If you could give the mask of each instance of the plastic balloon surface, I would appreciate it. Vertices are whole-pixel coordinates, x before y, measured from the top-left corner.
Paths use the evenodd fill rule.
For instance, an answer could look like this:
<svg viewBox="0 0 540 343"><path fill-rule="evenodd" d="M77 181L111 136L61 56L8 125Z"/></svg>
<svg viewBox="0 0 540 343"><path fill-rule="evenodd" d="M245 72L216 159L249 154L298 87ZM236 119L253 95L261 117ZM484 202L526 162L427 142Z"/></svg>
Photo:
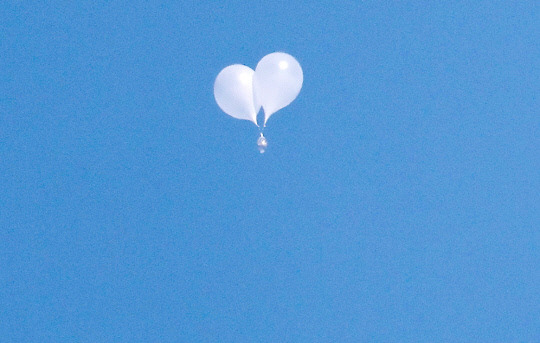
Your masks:
<svg viewBox="0 0 540 343"><path fill-rule="evenodd" d="M263 106L265 117L265 124L271 115L290 104L298 95L302 87L303 81L303 72L301 66L295 58L288 54L280 52L276 52L265 56L261 59L256 68L253 83L253 87L255 102Z"/></svg>
<svg viewBox="0 0 540 343"><path fill-rule="evenodd" d="M250 67L238 64L225 67L217 76L214 85L214 94L216 102L223 111L234 118L252 121L256 125L258 125L256 119L257 114L261 105L256 106L254 103L253 90L253 78L254 72Z"/></svg>

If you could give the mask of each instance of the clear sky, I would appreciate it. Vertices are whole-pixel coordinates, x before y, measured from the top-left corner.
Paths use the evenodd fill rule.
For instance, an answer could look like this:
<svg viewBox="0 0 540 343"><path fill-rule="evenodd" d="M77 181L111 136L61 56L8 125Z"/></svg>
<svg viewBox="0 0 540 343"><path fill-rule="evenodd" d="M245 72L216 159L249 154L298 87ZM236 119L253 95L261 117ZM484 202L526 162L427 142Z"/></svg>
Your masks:
<svg viewBox="0 0 540 343"><path fill-rule="evenodd" d="M540 342L540 9L537 1L423 1L404 3L381 1L174 1L5 1L0 6L0 342ZM212 90L215 77L227 64L242 63L254 68L261 57L278 50L295 56L304 69L304 86L298 98L267 121L268 152L259 155L256 125L226 116L215 103Z"/></svg>

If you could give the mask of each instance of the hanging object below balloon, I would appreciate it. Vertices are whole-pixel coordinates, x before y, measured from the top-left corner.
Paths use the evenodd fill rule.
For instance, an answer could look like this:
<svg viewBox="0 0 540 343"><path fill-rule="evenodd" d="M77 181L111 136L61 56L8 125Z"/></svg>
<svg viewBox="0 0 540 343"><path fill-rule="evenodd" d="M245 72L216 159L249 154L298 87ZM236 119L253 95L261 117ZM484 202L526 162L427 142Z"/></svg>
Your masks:
<svg viewBox="0 0 540 343"><path fill-rule="evenodd" d="M267 139L264 136L262 132L261 131L260 136L257 141L257 143L259 151L261 154L265 152L268 145Z"/></svg>

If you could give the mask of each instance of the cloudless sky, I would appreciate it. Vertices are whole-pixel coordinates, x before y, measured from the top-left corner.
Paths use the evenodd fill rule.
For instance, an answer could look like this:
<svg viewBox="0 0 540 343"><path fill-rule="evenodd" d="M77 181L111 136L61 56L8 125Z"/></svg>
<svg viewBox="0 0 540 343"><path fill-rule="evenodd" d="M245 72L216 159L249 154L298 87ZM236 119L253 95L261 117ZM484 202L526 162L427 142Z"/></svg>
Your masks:
<svg viewBox="0 0 540 343"><path fill-rule="evenodd" d="M0 342L540 342L540 9L537 1L414 1L407 3L376 1L12 1L0 3ZM213 101L213 81L221 69L237 62L254 68L261 57L276 50L294 55L304 69L304 87L295 102L272 116L265 131L270 146L264 155L257 153L257 126L225 115Z"/></svg>

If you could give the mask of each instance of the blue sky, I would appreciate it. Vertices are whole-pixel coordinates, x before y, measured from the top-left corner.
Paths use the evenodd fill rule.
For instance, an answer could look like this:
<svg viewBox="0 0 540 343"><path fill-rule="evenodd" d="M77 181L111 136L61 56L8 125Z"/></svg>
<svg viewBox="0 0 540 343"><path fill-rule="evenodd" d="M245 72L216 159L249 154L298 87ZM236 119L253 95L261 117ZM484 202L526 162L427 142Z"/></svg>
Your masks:
<svg viewBox="0 0 540 343"><path fill-rule="evenodd" d="M538 342L540 338L540 224L539 7L534 1L411 2L407 4L369 1L198 2L30 2L8 1L0 6L0 337L7 342ZM295 102L272 116L265 131L270 146L263 156L256 151L257 128L251 123L230 118L216 106L212 92L214 78L227 64L242 63L254 68L261 57L278 50L295 56L304 69L304 87Z"/></svg>

